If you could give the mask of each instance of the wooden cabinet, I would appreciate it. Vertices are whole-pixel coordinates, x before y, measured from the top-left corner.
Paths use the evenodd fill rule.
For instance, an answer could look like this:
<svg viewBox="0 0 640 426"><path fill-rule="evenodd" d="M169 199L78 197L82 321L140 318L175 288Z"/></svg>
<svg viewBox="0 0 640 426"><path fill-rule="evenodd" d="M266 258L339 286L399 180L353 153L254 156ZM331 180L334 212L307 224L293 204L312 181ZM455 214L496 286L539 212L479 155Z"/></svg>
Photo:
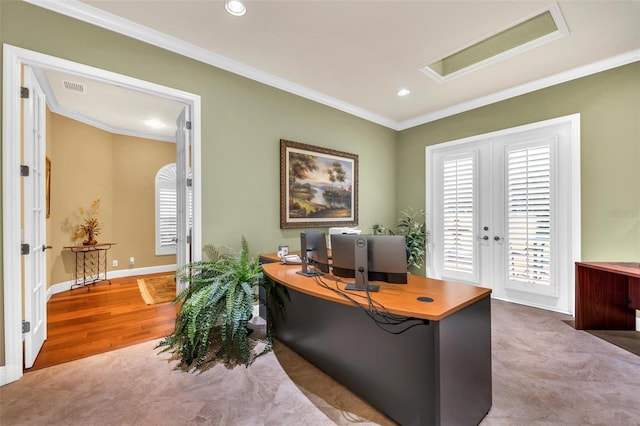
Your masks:
<svg viewBox="0 0 640 426"><path fill-rule="evenodd" d="M576 262L576 329L622 330L635 330L635 309L640 309L640 264L628 262Z"/></svg>

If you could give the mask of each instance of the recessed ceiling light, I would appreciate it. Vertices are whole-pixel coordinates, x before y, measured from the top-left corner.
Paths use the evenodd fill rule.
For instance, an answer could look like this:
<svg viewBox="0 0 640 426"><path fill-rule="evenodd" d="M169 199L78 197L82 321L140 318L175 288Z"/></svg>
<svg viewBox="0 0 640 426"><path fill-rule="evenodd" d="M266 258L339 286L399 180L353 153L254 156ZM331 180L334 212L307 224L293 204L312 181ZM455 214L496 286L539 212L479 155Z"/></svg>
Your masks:
<svg viewBox="0 0 640 426"><path fill-rule="evenodd" d="M229 14L233 15L234 16L243 16L246 12L246 8L242 2L238 0L228 0L225 4L225 8Z"/></svg>
<svg viewBox="0 0 640 426"><path fill-rule="evenodd" d="M396 92L397 96L403 97L409 95L411 93L409 89L403 88L399 90L398 89L397 94Z"/></svg>
<svg viewBox="0 0 640 426"><path fill-rule="evenodd" d="M166 123L165 125L162 121L155 119L148 119L150 120L145 120L144 123L149 127L156 129L160 129L166 127Z"/></svg>

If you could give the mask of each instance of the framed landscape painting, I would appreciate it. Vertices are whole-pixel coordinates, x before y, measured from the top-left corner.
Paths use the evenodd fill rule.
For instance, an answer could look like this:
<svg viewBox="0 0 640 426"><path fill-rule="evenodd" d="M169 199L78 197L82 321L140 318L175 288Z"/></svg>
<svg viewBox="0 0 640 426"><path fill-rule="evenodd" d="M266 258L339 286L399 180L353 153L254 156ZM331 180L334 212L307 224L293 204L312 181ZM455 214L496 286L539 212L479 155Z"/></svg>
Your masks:
<svg viewBox="0 0 640 426"><path fill-rule="evenodd" d="M281 228L325 227L358 225L358 155L280 139L280 211Z"/></svg>

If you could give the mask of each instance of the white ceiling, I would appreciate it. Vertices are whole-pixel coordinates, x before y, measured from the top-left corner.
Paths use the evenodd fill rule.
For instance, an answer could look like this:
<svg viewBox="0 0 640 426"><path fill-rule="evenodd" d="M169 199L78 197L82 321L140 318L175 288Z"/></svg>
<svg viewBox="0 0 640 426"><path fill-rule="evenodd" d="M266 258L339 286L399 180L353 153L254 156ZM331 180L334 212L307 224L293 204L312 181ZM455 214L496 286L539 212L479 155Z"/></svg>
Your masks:
<svg viewBox="0 0 640 426"><path fill-rule="evenodd" d="M94 0L55 2L48 0L27 0L33 3L125 34L323 103L388 127L400 130L459 112L616 66L640 60L640 1L487 1L418 1L388 0L384 1L256 0L245 1L248 11L242 18L226 14L223 1L171 0ZM541 12L556 3L568 28L568 35L444 82L438 82L422 73L419 68ZM411 95L401 98L394 94L401 88L411 89Z"/></svg>
<svg viewBox="0 0 640 426"><path fill-rule="evenodd" d="M183 108L184 104L82 76L51 69L33 67L46 95L47 103L52 111L112 133L124 134L166 141L174 141L175 137L176 121ZM156 120L165 126L153 128L144 123L149 120Z"/></svg>

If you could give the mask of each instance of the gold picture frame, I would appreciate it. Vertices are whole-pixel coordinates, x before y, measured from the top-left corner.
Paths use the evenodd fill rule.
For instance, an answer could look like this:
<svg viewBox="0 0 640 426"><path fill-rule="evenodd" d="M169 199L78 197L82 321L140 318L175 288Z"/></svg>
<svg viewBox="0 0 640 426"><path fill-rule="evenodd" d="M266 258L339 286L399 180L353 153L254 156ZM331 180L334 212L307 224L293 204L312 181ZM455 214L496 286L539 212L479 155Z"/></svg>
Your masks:
<svg viewBox="0 0 640 426"><path fill-rule="evenodd" d="M341 226L358 225L358 155L281 139L280 144L280 225L281 229L296 228Z"/></svg>
<svg viewBox="0 0 640 426"><path fill-rule="evenodd" d="M46 219L50 218L51 212L51 158L48 156L46 156L45 161L45 169L46 173L45 177L46 205Z"/></svg>

